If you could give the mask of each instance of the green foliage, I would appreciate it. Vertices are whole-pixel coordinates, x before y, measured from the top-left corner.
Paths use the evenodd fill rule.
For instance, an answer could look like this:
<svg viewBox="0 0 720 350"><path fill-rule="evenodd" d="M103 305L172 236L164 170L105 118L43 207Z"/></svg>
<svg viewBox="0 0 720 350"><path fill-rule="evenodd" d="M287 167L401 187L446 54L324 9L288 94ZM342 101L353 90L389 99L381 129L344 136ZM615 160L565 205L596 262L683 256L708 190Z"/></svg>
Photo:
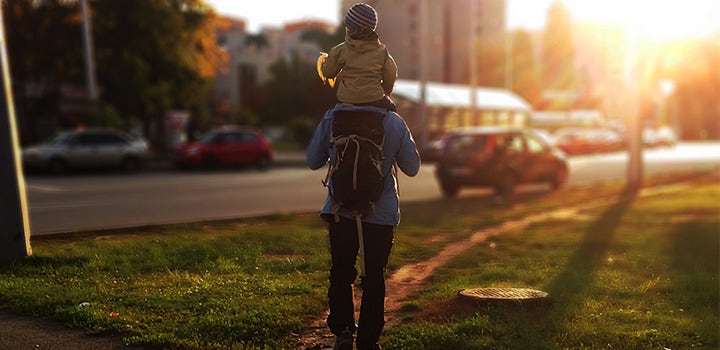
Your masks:
<svg viewBox="0 0 720 350"><path fill-rule="evenodd" d="M201 0L158 1L124 0L91 1L93 43L97 81L102 100L101 109L88 117L85 123L114 125L131 123L135 120L120 122L117 118L139 118L148 132L153 123L158 127L151 130L163 130L160 123L164 114L171 109L190 110L193 117L202 120L208 118L214 75L226 58L215 42L214 33L218 19L215 13ZM41 109L33 104L25 107L25 113L45 117L59 114L59 98L51 99L47 96L60 96L60 86L86 86L81 32L82 20L77 2L57 0L40 1L24 0L9 0L2 3L8 30L8 50L12 63L13 77L22 92L26 84L38 91L49 103ZM153 140L164 135L148 135Z"/></svg>
<svg viewBox="0 0 720 350"><path fill-rule="evenodd" d="M337 26L336 30L331 34L318 30L313 30L305 31L301 36L301 40L309 42L315 42L320 48L324 52L328 52L333 46L337 45L343 41L345 37L345 29L343 25Z"/></svg>
<svg viewBox="0 0 720 350"><path fill-rule="evenodd" d="M567 90L575 88L576 81L575 70L574 51L572 33L572 19L565 5L555 0L548 11L547 18L547 24L543 34L542 45L542 76L543 86L549 89Z"/></svg>
<svg viewBox="0 0 720 350"><path fill-rule="evenodd" d="M307 125L316 125L327 110L337 102L334 90L327 85L323 85L316 72L315 60L311 62L300 58L297 54L293 54L288 60L280 59L271 66L272 79L261 88L267 98L264 107L263 122L272 125L289 125L290 129L294 132L298 142L302 144L306 143L305 129ZM343 41L345 31L341 27L331 35L321 31L309 31L303 34L302 40L317 43L321 51L327 51L333 46Z"/></svg>
<svg viewBox="0 0 720 350"><path fill-rule="evenodd" d="M124 118L114 106L101 101L96 103L90 112L86 115L85 120L88 125L114 128L126 131L130 131L139 121L135 118L129 117Z"/></svg>
<svg viewBox="0 0 720 350"><path fill-rule="evenodd" d="M313 116L311 120L314 124L318 123L324 112L336 103L335 91L327 85L323 85L316 72L315 63L301 60L297 55L293 55L290 61L279 60L272 65L270 69L273 77L263 88L267 92L268 100L263 121L268 124L283 125L300 116Z"/></svg>
<svg viewBox="0 0 720 350"><path fill-rule="evenodd" d="M239 108L235 106L231 108L230 117L230 121L232 124L252 126L259 126L260 119L259 116L252 111L246 108Z"/></svg>

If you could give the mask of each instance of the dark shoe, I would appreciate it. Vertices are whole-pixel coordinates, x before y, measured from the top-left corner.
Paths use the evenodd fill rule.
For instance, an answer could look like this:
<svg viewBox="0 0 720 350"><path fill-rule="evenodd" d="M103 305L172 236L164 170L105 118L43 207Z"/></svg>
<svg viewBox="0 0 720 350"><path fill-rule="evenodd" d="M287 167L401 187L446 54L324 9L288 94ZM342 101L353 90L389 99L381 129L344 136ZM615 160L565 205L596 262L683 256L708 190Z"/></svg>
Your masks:
<svg viewBox="0 0 720 350"><path fill-rule="evenodd" d="M381 348L379 344L377 343L373 343L375 344L366 344L367 346L363 346L364 344L358 344L357 349L360 350L381 350Z"/></svg>
<svg viewBox="0 0 720 350"><path fill-rule="evenodd" d="M348 331L343 331L342 333L336 336L335 346L334 344L333 350L353 350L353 336L352 332Z"/></svg>

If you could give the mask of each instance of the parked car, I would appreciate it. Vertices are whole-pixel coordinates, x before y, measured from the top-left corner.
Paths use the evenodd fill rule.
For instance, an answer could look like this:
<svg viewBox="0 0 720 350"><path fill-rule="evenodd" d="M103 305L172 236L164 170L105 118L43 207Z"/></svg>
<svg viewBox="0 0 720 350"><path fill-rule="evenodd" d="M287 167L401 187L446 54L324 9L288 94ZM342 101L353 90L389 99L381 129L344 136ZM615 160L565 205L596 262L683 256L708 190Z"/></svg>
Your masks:
<svg viewBox="0 0 720 350"><path fill-rule="evenodd" d="M556 141L556 146L569 155L574 155L611 152L619 151L625 147L625 142L622 136L618 132L608 128L580 128L570 127L557 130L553 135Z"/></svg>
<svg viewBox="0 0 720 350"><path fill-rule="evenodd" d="M458 129L449 133L436 168L436 176L443 194L447 197L455 197L462 187L492 187L498 195L508 196L513 194L515 186L522 183L530 183L549 182L554 189L566 183L569 173L566 155L548 142L531 129L508 127L477 127L479 128Z"/></svg>
<svg viewBox="0 0 720 350"><path fill-rule="evenodd" d="M431 163L436 162L440 154L443 145L444 139L440 138L429 142L420 150L420 155L423 163Z"/></svg>
<svg viewBox="0 0 720 350"><path fill-rule="evenodd" d="M645 128L642 134L643 144L647 147L674 147L677 143L677 137L672 129L668 127L662 127L657 129L649 128Z"/></svg>
<svg viewBox="0 0 720 350"><path fill-rule="evenodd" d="M619 151L626 148L626 143L622 136L616 131L605 128L590 129L590 137L593 147L594 152L598 152L603 153Z"/></svg>
<svg viewBox="0 0 720 350"><path fill-rule="evenodd" d="M129 171L139 171L148 159L150 154L147 142L141 138L134 139L122 132L114 129L104 128L82 128L60 133L50 141L23 149L22 156L24 167L29 170L39 170L54 173L61 173L71 169L106 168L119 168Z"/></svg>
<svg viewBox="0 0 720 350"><path fill-rule="evenodd" d="M591 133L588 129L580 128L564 128L556 131L553 136L556 141L556 146L569 155L589 154L595 152L596 148Z"/></svg>
<svg viewBox="0 0 720 350"><path fill-rule="evenodd" d="M208 168L212 168L224 165L237 165L254 164L258 169L265 170L271 164L273 157L273 148L269 139L259 130L237 126L225 126L210 130L200 141L183 145L178 151L175 161L177 167L181 168L202 166Z"/></svg>

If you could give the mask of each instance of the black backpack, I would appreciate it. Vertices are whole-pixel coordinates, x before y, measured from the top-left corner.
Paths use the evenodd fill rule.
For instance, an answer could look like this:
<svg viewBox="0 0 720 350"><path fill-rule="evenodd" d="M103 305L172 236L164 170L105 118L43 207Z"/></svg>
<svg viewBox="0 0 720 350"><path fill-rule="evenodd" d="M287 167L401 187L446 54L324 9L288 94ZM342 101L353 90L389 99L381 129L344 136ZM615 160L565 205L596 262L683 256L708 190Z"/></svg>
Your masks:
<svg viewBox="0 0 720 350"><path fill-rule="evenodd" d="M330 142L332 147L336 150L336 157L329 165L328 174L324 183L331 186L331 198L333 202L335 214L342 207L348 209L356 215L363 215L374 209L374 204L380 196L384 188L385 177L382 171L383 158L384 132L383 121L385 114L376 111L360 110L347 111L341 110L334 113Z"/></svg>

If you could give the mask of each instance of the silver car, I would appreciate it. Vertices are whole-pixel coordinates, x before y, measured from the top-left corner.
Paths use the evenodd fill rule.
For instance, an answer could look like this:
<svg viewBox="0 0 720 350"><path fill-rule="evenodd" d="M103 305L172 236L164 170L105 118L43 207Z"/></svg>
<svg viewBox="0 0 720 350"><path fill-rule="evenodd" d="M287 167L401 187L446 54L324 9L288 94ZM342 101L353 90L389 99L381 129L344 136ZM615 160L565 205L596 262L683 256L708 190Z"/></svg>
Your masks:
<svg viewBox="0 0 720 350"><path fill-rule="evenodd" d="M61 173L71 169L104 168L118 168L130 171L137 171L141 169L149 157L149 150L147 142L142 139L133 139L121 132L113 129L89 128L59 133L52 141L24 149L22 153L23 163L26 169L46 171L53 173Z"/></svg>

